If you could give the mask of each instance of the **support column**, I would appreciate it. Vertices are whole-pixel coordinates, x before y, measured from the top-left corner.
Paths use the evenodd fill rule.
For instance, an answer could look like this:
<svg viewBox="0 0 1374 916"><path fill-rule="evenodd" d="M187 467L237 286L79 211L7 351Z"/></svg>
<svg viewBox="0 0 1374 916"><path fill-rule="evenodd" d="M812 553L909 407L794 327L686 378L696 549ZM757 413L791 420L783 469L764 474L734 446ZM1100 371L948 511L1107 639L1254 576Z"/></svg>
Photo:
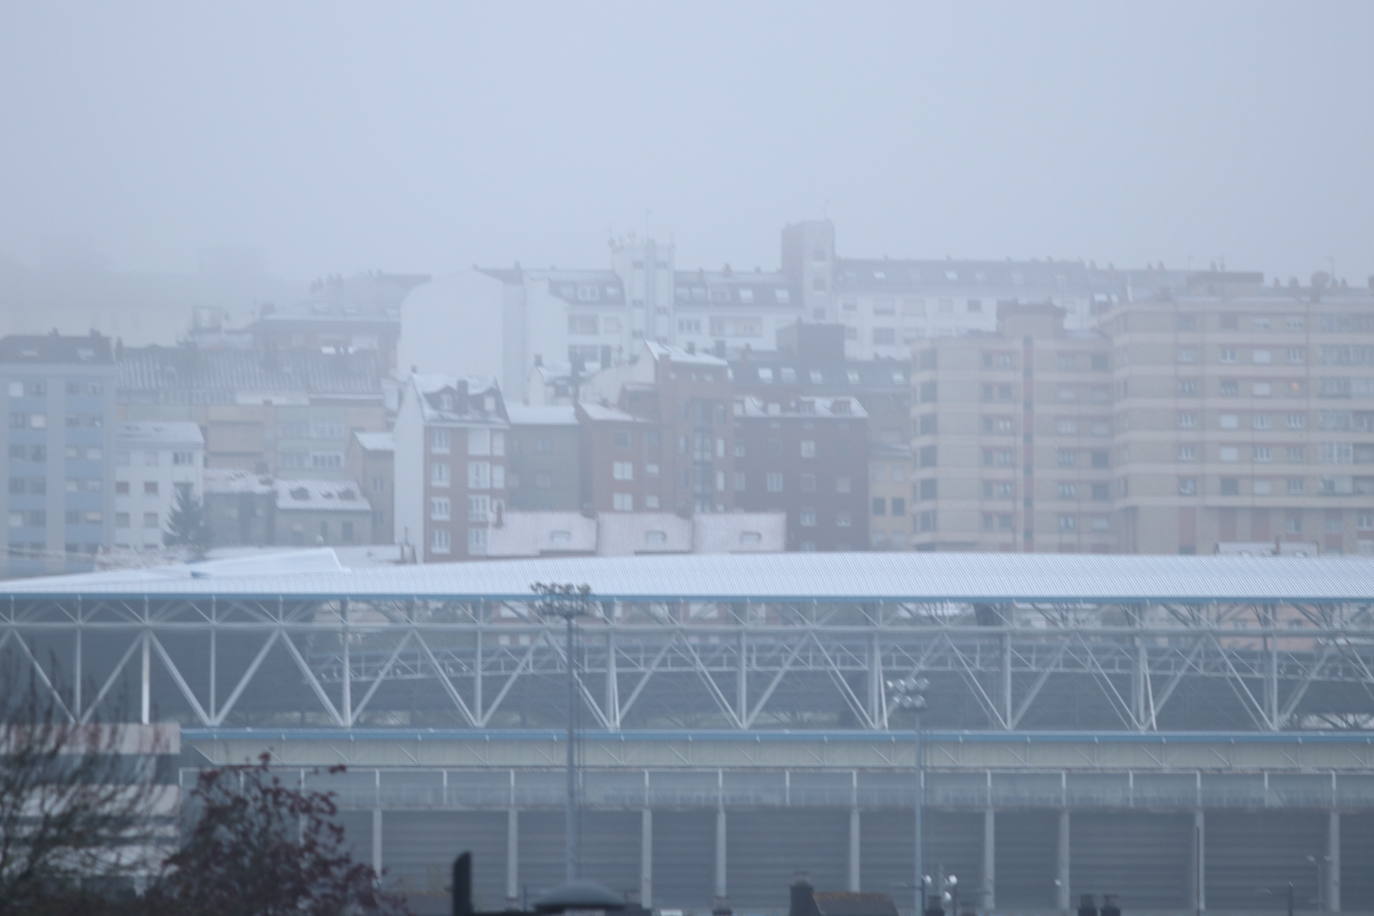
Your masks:
<svg viewBox="0 0 1374 916"><path fill-rule="evenodd" d="M724 899L727 895L727 873L726 869L727 853L726 847L727 831L726 811L723 807L717 809L716 816L715 847L714 897Z"/></svg>
<svg viewBox="0 0 1374 916"><path fill-rule="evenodd" d="M986 913L991 913L995 908L995 888L996 874L995 851L995 811L989 808L984 811L983 820L982 889L982 910Z"/></svg>
<svg viewBox="0 0 1374 916"><path fill-rule="evenodd" d="M523 907L524 902L520 900L519 875L519 819L518 810L512 807L507 810L506 851L506 900L509 907Z"/></svg>
<svg viewBox="0 0 1374 916"><path fill-rule="evenodd" d="M640 874L640 905L647 909L652 907L653 887L653 811L646 807L641 813Z"/></svg>
<svg viewBox="0 0 1374 916"><path fill-rule="evenodd" d="M1325 885L1325 911L1338 914L1341 910L1341 814L1334 810L1329 812L1326 856Z"/></svg>
<svg viewBox="0 0 1374 916"><path fill-rule="evenodd" d="M1070 909L1070 814L1066 808L1059 812L1057 836L1056 895L1056 909L1067 914Z"/></svg>
<svg viewBox="0 0 1374 916"><path fill-rule="evenodd" d="M852 807L849 814L848 853L848 878L847 889L852 892L858 892L861 888L861 847L860 843L861 833L861 813L857 807Z"/></svg>
<svg viewBox="0 0 1374 916"><path fill-rule="evenodd" d="M372 866L375 872L380 875L383 869L383 856L382 827L383 813L380 808L374 808L372 812L371 829L371 844Z"/></svg>
<svg viewBox="0 0 1374 916"><path fill-rule="evenodd" d="M1194 814L1193 859L1193 901L1195 914L1202 914L1206 909L1206 836L1205 813L1199 808Z"/></svg>
<svg viewBox="0 0 1374 916"><path fill-rule="evenodd" d="M141 654L140 708L141 712L140 719L141 724L150 724L151 705L150 686L151 661L150 657L151 639L150 631L145 631L142 638Z"/></svg>

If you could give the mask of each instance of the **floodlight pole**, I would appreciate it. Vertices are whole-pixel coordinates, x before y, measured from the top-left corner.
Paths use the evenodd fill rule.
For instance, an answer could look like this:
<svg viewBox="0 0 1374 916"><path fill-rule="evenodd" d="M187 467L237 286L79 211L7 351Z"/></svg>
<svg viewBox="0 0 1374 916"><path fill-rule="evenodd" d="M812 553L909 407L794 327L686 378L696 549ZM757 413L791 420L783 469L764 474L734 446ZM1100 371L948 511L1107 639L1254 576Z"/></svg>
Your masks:
<svg viewBox="0 0 1374 916"><path fill-rule="evenodd" d="M916 780L914 795L914 857L915 881L915 901L914 916L923 916L925 905L925 887L926 881L923 863L922 838L923 834L923 818L925 803L925 746L921 709L915 709L914 715L915 767Z"/></svg>
<svg viewBox="0 0 1374 916"><path fill-rule="evenodd" d="M564 812L565 818L564 856L565 880L570 882L577 878L579 855L576 742L577 698L575 624L576 618L588 615L587 602L591 590L586 587L535 584L534 589L541 597L538 610L542 615L562 618L565 624L565 638L567 709L565 736L565 765L566 787Z"/></svg>

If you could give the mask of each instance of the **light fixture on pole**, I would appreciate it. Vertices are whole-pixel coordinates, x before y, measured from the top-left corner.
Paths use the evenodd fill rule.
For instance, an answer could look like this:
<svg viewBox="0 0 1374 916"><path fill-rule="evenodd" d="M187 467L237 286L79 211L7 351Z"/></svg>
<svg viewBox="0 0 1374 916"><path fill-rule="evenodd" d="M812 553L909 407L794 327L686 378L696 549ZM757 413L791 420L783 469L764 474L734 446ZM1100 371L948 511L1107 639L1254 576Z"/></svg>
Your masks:
<svg viewBox="0 0 1374 916"><path fill-rule="evenodd" d="M893 695L896 708L912 711L915 758L915 786L913 807L914 827L913 883L914 891L914 916L922 916L925 909L925 890L930 880L924 871L922 854L923 812L925 797L925 744L922 723L922 714L927 706L925 691L929 688L929 679L922 677L913 676L897 680L887 681L885 685L888 692Z"/></svg>
<svg viewBox="0 0 1374 916"><path fill-rule="evenodd" d="M587 585L535 583L531 589L539 596L534 606L539 616L561 618L565 623L565 646L567 681L566 755L565 837L564 848L565 881L571 882L577 878L579 852L578 847L578 812L576 758L577 687L575 637L575 622L578 617L590 616L591 588Z"/></svg>

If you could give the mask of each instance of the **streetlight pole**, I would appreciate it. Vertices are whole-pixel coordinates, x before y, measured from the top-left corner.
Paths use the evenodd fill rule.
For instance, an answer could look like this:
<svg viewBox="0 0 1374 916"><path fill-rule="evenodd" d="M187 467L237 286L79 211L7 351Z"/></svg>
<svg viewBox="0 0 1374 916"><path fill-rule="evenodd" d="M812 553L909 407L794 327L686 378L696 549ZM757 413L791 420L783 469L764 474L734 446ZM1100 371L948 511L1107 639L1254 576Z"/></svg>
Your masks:
<svg viewBox="0 0 1374 916"><path fill-rule="evenodd" d="M923 811L925 804L925 739L921 712L926 708L925 690L930 686L927 678L914 676L895 681L890 681L886 683L887 690L895 695L897 707L913 711L914 767L915 779L913 809L914 830L913 879L914 905L913 916L923 916L925 908L925 890L927 882L923 864L922 840L923 832Z"/></svg>
<svg viewBox="0 0 1374 916"><path fill-rule="evenodd" d="M571 882L577 877L579 855L576 741L577 701L575 622L578 617L589 616L587 606L590 593L590 586L582 586L537 583L531 587L539 597L535 607L541 616L561 618L565 624L565 638L567 709L565 743L565 773L566 777L564 854L565 880Z"/></svg>

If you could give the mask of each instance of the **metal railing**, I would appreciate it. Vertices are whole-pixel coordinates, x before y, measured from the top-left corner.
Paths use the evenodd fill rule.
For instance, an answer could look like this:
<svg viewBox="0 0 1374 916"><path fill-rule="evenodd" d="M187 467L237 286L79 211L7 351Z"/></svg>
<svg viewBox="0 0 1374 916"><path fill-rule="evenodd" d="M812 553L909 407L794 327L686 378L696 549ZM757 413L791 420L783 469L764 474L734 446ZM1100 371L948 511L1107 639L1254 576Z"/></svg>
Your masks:
<svg viewBox="0 0 1374 916"><path fill-rule="evenodd" d="M1221 809L1374 809L1374 774L1323 772L1283 773L1243 772L1111 772L960 770L927 772L926 799L929 806L946 808ZM640 769L582 771L580 801L586 807L606 809L750 807L909 808L914 802L913 774L907 771L823 770ZM334 775L304 768L277 768L292 784L334 792L345 809L410 808L485 809L558 807L564 800L563 772L558 769L437 769L433 768L358 768ZM182 788L192 788L197 770L188 767L179 771Z"/></svg>

